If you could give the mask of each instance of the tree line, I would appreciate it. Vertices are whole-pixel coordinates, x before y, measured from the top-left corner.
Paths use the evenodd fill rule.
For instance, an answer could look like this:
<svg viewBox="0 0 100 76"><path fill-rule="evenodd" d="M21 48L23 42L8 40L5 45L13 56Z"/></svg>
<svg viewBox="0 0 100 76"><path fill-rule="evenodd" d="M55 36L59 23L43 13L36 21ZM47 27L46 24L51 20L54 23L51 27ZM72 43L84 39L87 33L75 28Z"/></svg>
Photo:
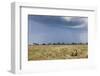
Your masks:
<svg viewBox="0 0 100 76"><path fill-rule="evenodd" d="M33 43L33 45L87 45L89 43L73 43L75 42L71 43L63 43L65 42L61 43L60 42L56 43L40 43L42 44L37 43Z"/></svg>

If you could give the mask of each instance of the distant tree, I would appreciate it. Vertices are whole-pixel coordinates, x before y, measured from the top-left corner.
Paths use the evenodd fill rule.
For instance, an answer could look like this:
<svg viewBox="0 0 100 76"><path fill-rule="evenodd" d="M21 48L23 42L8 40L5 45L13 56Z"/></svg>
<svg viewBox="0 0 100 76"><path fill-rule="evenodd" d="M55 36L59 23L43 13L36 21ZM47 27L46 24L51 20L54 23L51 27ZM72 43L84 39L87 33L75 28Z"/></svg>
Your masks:
<svg viewBox="0 0 100 76"><path fill-rule="evenodd" d="M62 44L63 45L65 45L64 41Z"/></svg>
<svg viewBox="0 0 100 76"><path fill-rule="evenodd" d="M88 45L88 43L85 44Z"/></svg>
<svg viewBox="0 0 100 76"><path fill-rule="evenodd" d="M44 42L42 45L46 45Z"/></svg>
<svg viewBox="0 0 100 76"><path fill-rule="evenodd" d="M56 43L53 43L53 45L56 45Z"/></svg>
<svg viewBox="0 0 100 76"><path fill-rule="evenodd" d="M72 43L72 45L75 45L75 43Z"/></svg>
<svg viewBox="0 0 100 76"><path fill-rule="evenodd" d="M33 45L40 45L37 43L33 43Z"/></svg>
<svg viewBox="0 0 100 76"><path fill-rule="evenodd" d="M59 42L55 44L59 45L62 43Z"/></svg>
<svg viewBox="0 0 100 76"><path fill-rule="evenodd" d="M81 45L84 43L79 43Z"/></svg>

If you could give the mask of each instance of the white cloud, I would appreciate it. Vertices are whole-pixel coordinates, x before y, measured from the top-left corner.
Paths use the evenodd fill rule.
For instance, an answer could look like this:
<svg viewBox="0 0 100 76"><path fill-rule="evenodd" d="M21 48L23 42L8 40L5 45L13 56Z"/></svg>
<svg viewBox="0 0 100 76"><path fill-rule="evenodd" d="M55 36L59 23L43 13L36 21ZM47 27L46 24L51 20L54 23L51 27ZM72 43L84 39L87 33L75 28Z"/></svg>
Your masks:
<svg viewBox="0 0 100 76"><path fill-rule="evenodd" d="M65 21L69 21L73 18L71 17L63 17L63 19L67 20Z"/></svg>
<svg viewBox="0 0 100 76"><path fill-rule="evenodd" d="M64 20L68 22L72 22L75 23L75 25L74 26L70 25L66 25L66 27L73 28L82 28L87 27L88 23L88 18L82 17L63 17ZM76 24L77 23L77 26Z"/></svg>

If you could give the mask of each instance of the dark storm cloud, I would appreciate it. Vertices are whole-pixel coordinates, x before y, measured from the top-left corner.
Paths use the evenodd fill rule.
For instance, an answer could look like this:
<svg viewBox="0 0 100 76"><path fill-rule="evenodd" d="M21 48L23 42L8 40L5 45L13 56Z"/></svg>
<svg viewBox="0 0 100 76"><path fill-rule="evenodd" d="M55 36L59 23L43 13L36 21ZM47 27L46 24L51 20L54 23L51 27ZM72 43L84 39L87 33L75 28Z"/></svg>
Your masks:
<svg viewBox="0 0 100 76"><path fill-rule="evenodd" d="M71 19L69 20L65 19L64 17L56 16L55 17L51 16L41 16L43 15L39 16L33 16L29 15L30 19L43 24L48 24L49 26L49 24L53 26L59 26L57 25L64 26L72 27L76 26L80 26L83 25L81 26L86 25L87 27L87 23L83 20L86 18L78 17L71 17ZM70 18L70 17L69 16L69 18Z"/></svg>

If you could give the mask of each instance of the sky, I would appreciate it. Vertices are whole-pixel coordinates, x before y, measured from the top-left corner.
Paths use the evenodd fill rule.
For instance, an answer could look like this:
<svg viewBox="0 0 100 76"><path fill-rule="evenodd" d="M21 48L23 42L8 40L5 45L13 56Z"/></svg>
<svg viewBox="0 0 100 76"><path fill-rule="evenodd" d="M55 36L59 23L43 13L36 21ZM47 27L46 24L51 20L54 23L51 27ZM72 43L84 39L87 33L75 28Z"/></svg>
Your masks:
<svg viewBox="0 0 100 76"><path fill-rule="evenodd" d="M53 16L37 15L28 15L28 44L39 43L39 44L46 43L59 43L57 42L64 43L62 42L67 43L84 43L88 42L88 19L87 17L83 17L67 16Z"/></svg>

